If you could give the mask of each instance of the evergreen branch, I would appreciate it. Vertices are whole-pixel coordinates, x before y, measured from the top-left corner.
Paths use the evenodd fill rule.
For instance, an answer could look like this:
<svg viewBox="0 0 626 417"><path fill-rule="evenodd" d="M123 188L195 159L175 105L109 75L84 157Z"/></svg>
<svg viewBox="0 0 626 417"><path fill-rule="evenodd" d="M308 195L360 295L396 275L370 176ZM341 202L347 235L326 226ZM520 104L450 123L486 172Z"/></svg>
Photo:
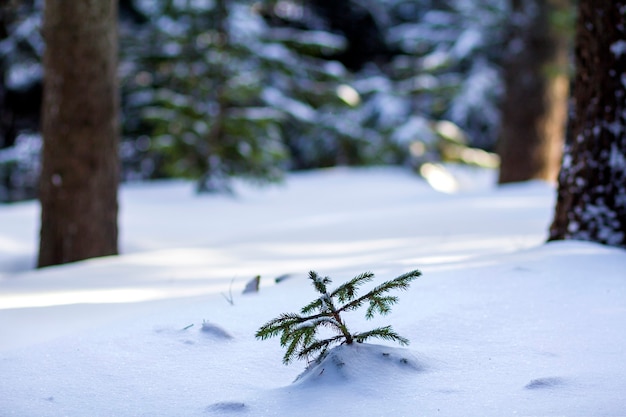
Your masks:
<svg viewBox="0 0 626 417"><path fill-rule="evenodd" d="M315 310L323 311L328 309L323 308L329 304L332 306L332 296L328 294L327 289L327 284L332 282L329 277L320 278L318 274L314 271L309 271L309 279L311 279L315 288L321 295L319 298L313 301L301 309L301 314L307 314Z"/></svg>
<svg viewBox="0 0 626 417"><path fill-rule="evenodd" d="M295 352L297 348L300 343L300 338L298 335L292 334L291 337L292 339L288 346L286 350L286 352L283 358L283 363L286 365L290 363ZM285 345L280 344L283 346Z"/></svg>
<svg viewBox="0 0 626 417"><path fill-rule="evenodd" d="M355 342L361 343L370 338L377 338L385 340L393 341L397 342L401 345L405 346L409 344L409 340L399 335L393 330L391 326L386 326L384 327L377 328L370 331L356 334L353 335Z"/></svg>
<svg viewBox="0 0 626 417"><path fill-rule="evenodd" d="M303 359L314 353L314 352L321 351L318 357L319 359L323 354L328 348L331 345L338 342L343 339L343 335L338 335L331 338L322 340L317 340L301 350L298 355L299 359Z"/></svg>
<svg viewBox="0 0 626 417"><path fill-rule="evenodd" d="M362 306L364 302L370 299L375 298L381 293L389 291L393 289L406 290L409 286L411 281L422 275L419 270L415 270L408 273L406 273L390 281L388 281L376 287L366 294L338 309L338 312L355 310Z"/></svg>
<svg viewBox="0 0 626 417"><path fill-rule="evenodd" d="M281 314L279 317L268 322L259 329L256 334L256 337L264 340L276 336L281 332L283 332L293 326L306 320L306 319L298 315L294 314Z"/></svg>
<svg viewBox="0 0 626 417"><path fill-rule="evenodd" d="M313 311L318 310L322 310L323 303L321 297L313 301L301 309L301 313L303 314L307 314Z"/></svg>
<svg viewBox="0 0 626 417"><path fill-rule="evenodd" d="M419 270L415 270L408 273L406 273L390 281L385 282L374 288L371 292L373 294L377 294L388 291L393 289L406 290L409 288L411 281L421 276L421 272Z"/></svg>
<svg viewBox="0 0 626 417"><path fill-rule="evenodd" d="M336 297L340 303L344 303L345 301L352 300L356 295L356 291L359 286L363 284L372 280L375 275L371 272L366 272L357 276L351 280L337 288L330 295L331 299Z"/></svg>
<svg viewBox="0 0 626 417"><path fill-rule="evenodd" d="M338 331L342 331L342 327L346 327L342 323L337 321L336 318L329 314L328 315L324 314L325 315L317 315L321 317L311 318L307 324L313 327L322 326L328 327Z"/></svg>
<svg viewBox="0 0 626 417"><path fill-rule="evenodd" d="M286 352L283 358L283 364L289 364L294 356L297 352L298 347L305 347L309 345L313 342L316 332L315 327L303 326L298 329L290 334L291 342L287 348ZM281 343L282 347L285 345Z"/></svg>
<svg viewBox="0 0 626 417"><path fill-rule="evenodd" d="M384 315L388 314L391 310L391 306L398 302L398 296L388 296L382 297L376 296L369 300L370 304L366 311L365 317L369 320L369 319L373 318L375 312L378 311L379 314Z"/></svg>
<svg viewBox="0 0 626 417"><path fill-rule="evenodd" d="M332 301L331 296L324 292L320 297L301 309L301 313L306 314L311 312L318 309L321 313L331 313L336 310Z"/></svg>
<svg viewBox="0 0 626 417"><path fill-rule="evenodd" d="M329 277L326 277L322 278L314 271L310 271L309 274L309 279L311 279L316 290L321 294L325 294L327 293L327 289L326 285L332 282Z"/></svg>

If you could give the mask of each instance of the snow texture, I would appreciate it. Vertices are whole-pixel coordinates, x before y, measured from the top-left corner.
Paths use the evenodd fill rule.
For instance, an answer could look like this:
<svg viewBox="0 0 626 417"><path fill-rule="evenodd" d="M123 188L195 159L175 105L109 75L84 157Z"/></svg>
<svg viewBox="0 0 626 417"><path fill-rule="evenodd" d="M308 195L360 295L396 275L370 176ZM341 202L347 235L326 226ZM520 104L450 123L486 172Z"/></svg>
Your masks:
<svg viewBox="0 0 626 417"><path fill-rule="evenodd" d="M626 320L626 251L577 241L544 243L556 193L552 186L537 182L448 194L435 193L424 181L399 169L370 169L335 169L290 175L284 187L253 189L236 182L237 198L193 194L194 184L179 181L126 185L121 191L120 231L123 255L33 271L39 210L35 202L0 206L0 413L2 417L91 416L398 416L625 416L626 334L622 329ZM339 284L364 271L377 273L374 285L418 267L423 272L388 316L365 320L361 311L351 312L345 319L356 333L388 324L412 342L410 346L356 344L332 349L320 363L281 365L284 352L277 339L257 340L253 334L267 320L306 305L314 294L306 275L311 268ZM240 290L256 274L262 275L260 292L242 295ZM221 295L233 287L233 305ZM274 277L291 274L291 278L275 285ZM479 174L494 180L493 172Z"/></svg>

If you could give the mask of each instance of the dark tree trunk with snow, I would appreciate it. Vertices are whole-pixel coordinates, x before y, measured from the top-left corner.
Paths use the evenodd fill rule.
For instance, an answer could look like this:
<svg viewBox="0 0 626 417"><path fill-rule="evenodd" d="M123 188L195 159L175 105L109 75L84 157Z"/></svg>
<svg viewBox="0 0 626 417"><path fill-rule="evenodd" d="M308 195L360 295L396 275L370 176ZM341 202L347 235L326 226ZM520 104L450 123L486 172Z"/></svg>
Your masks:
<svg viewBox="0 0 626 417"><path fill-rule="evenodd" d="M571 239L588 240L610 245L626 247L626 75L626 0L580 0L576 37L576 75L573 94L573 110L568 131L568 139L559 180L559 190L554 220L550 230L550 240Z"/></svg>
<svg viewBox="0 0 626 417"><path fill-rule="evenodd" d="M502 108L502 127L498 148L501 161L499 184L536 179L556 181L560 166L567 114L568 82L568 31L558 23L560 19L554 18L568 13L571 0L512 0L511 36L507 52L504 74L506 92Z"/></svg>
<svg viewBox="0 0 626 417"><path fill-rule="evenodd" d="M117 57L117 0L83 0L77 1L47 0L45 4L43 30L46 47L44 58L44 82L43 125L44 146L40 190L42 213L38 267L75 261L98 256L117 254L118 231L117 227L118 145L118 87L116 79Z"/></svg>

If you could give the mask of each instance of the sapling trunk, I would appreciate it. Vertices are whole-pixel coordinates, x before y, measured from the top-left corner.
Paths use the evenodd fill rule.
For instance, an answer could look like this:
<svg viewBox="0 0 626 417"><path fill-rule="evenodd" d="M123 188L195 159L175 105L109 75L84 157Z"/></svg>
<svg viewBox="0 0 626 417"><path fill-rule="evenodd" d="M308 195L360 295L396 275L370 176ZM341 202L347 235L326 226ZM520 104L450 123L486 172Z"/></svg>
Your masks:
<svg viewBox="0 0 626 417"><path fill-rule="evenodd" d="M351 334L348 330L346 326L340 316L338 312L334 310L334 307L333 310L332 314L335 319L339 325L338 327L341 332L345 338L345 344L349 345L353 343L353 338Z"/></svg>

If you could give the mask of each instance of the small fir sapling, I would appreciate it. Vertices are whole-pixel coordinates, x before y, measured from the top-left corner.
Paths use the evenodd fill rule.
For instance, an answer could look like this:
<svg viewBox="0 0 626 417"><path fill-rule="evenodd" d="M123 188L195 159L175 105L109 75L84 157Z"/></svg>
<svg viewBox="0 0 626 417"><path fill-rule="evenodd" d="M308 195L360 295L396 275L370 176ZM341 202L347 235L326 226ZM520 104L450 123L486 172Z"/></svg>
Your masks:
<svg viewBox="0 0 626 417"><path fill-rule="evenodd" d="M280 335L280 344L287 349L282 362L288 365L293 358L304 359L313 356L314 361L321 359L332 345L360 343L372 338L395 341L402 345L408 345L409 341L395 332L391 326L379 327L369 331L358 333L350 333L340 313L355 310L368 303L365 315L366 319L372 319L375 313L386 315L391 311L391 306L399 301L397 296L383 295L392 289L407 290L410 282L421 275L420 270L414 270L377 286L362 296L357 297L357 289L374 278L374 273L368 272L359 275L330 292L327 287L332 281L329 277L321 277L312 270L309 275L315 289L320 295L319 297L301 309L301 314L291 313L283 314L262 326L256 333L256 337L263 340ZM330 328L337 335L326 339L319 340L315 337L320 326Z"/></svg>

